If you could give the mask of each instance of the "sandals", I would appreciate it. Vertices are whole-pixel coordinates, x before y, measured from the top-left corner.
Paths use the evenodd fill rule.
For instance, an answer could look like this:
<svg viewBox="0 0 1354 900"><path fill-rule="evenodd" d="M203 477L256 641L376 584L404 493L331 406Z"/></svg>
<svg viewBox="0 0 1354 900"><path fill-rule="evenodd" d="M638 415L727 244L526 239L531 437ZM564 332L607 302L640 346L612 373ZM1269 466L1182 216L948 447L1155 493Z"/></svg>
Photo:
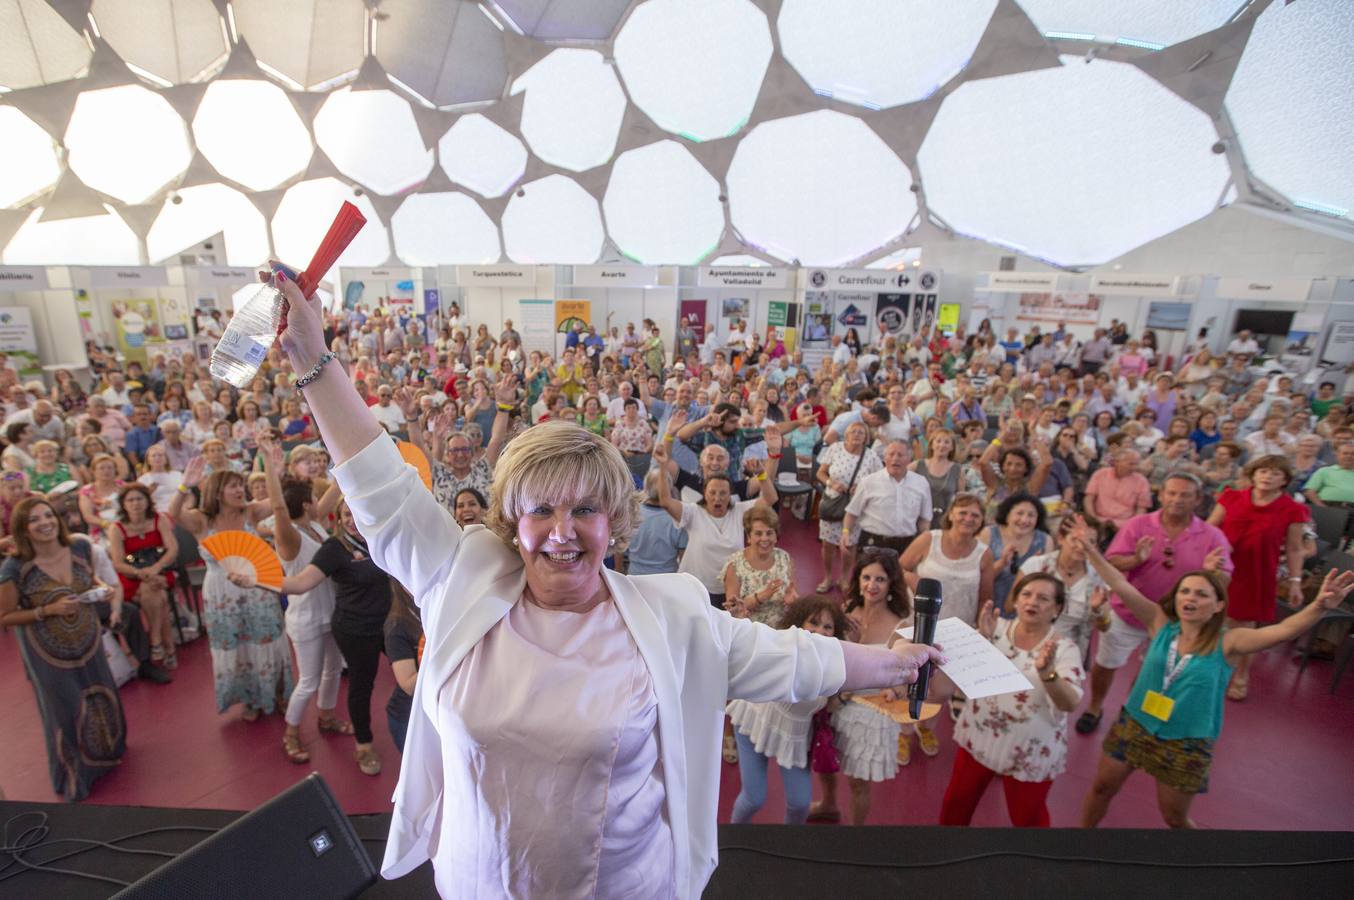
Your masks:
<svg viewBox="0 0 1354 900"><path fill-rule="evenodd" d="M304 750L301 744L299 734L284 733L282 743L284 753L290 762L297 764L303 764L310 761L310 754Z"/></svg>
<svg viewBox="0 0 1354 900"><path fill-rule="evenodd" d="M953 722L957 722L966 704L966 699L956 694L951 697L948 705L950 717Z"/></svg>
<svg viewBox="0 0 1354 900"><path fill-rule="evenodd" d="M815 592L820 595L829 593L833 589L833 584L830 579L820 582L815 588Z"/></svg>
<svg viewBox="0 0 1354 900"><path fill-rule="evenodd" d="M1081 734L1089 734L1095 731L1098 727L1102 719L1103 713L1092 713L1088 711L1082 714L1077 720L1075 724L1075 730Z"/></svg>
<svg viewBox="0 0 1354 900"><path fill-rule="evenodd" d="M911 756L910 753L910 738L908 734L900 732L897 743L897 763L899 767L906 766L910 763Z"/></svg>
<svg viewBox="0 0 1354 900"><path fill-rule="evenodd" d="M163 662L164 669L175 670L178 668L178 661L176 652L171 645L165 652Z"/></svg>
<svg viewBox="0 0 1354 900"><path fill-rule="evenodd" d="M725 763L732 765L736 765L738 761L737 745L733 734L725 734L723 740L723 745L722 756Z"/></svg>
<svg viewBox="0 0 1354 900"><path fill-rule="evenodd" d="M809 812L805 822L840 823L842 818L839 810L835 809L831 809L825 810L821 808L821 803L817 802L811 804Z"/></svg>
<svg viewBox="0 0 1354 900"><path fill-rule="evenodd" d="M338 719L335 715L327 717L321 717L318 721L318 729L320 732L341 735L351 735L355 732L350 721Z"/></svg>
<svg viewBox="0 0 1354 900"><path fill-rule="evenodd" d="M355 756L359 770L366 775L373 776L378 775L381 771L381 762L374 748L369 748L362 750L356 750Z"/></svg>
<svg viewBox="0 0 1354 900"><path fill-rule="evenodd" d="M929 757L935 757L939 753L940 747L939 737L933 729L924 729L918 726L916 732L919 739L919 745L923 753Z"/></svg>
<svg viewBox="0 0 1354 900"><path fill-rule="evenodd" d="M152 663L163 664L166 658L165 647L161 644L151 645L149 658Z"/></svg>
<svg viewBox="0 0 1354 900"><path fill-rule="evenodd" d="M241 715L241 719L246 722L252 723L258 720L261 714L261 710L250 706L246 705Z"/></svg>

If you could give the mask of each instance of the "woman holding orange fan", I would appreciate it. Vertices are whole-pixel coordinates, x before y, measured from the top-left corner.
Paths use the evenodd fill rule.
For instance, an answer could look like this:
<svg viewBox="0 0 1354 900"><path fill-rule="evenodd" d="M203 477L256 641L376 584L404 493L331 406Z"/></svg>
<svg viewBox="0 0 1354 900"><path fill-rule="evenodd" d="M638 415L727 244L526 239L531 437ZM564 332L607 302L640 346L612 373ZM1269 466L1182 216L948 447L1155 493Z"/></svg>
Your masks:
<svg viewBox="0 0 1354 900"><path fill-rule="evenodd" d="M293 686L290 652L284 637L283 613L277 595L261 588L240 586L229 579L227 567L204 546L202 552L208 568L203 587L204 620L211 649L218 712L223 712L236 703L244 705L243 719L249 722L286 704ZM203 480L205 461L198 455L186 465L183 482L170 505L169 515L201 541L210 536L230 531L242 531L252 534L256 524L271 512L268 500L249 502L244 475L228 470L217 471ZM191 488L201 487L201 509L188 508Z"/></svg>

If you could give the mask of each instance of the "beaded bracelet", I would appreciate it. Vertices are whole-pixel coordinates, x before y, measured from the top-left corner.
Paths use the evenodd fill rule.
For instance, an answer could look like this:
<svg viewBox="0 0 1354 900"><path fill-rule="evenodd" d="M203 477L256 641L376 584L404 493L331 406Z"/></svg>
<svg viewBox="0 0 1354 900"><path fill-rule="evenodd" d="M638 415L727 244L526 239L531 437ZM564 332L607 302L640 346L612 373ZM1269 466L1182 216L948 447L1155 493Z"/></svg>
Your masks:
<svg viewBox="0 0 1354 900"><path fill-rule="evenodd" d="M303 388L307 386L318 378L324 366L331 361L336 358L336 353L328 351L322 355L314 366L303 376L297 380L296 385L298 389Z"/></svg>

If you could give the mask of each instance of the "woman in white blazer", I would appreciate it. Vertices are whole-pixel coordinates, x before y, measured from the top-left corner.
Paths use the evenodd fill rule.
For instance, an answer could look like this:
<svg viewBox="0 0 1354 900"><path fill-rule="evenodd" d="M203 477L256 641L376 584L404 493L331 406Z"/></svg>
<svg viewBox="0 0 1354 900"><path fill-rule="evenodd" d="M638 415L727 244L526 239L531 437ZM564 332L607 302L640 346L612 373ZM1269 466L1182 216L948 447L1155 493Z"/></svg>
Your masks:
<svg viewBox="0 0 1354 900"><path fill-rule="evenodd" d="M282 340L336 466L335 474L373 559L407 588L421 607L426 643L413 703L382 875L396 878L431 858L442 897L699 897L716 865L716 816L723 709L727 699L795 702L836 692L910 684L919 666L942 657L935 649L907 644L887 649L849 645L800 630L778 631L711 608L701 583L684 574L626 577L601 566L637 523L636 495L623 456L606 441L566 422L531 427L507 445L497 465L486 526L459 527L401 458L343 372L325 353L318 300L306 302L292 282L280 281L291 307Z"/></svg>

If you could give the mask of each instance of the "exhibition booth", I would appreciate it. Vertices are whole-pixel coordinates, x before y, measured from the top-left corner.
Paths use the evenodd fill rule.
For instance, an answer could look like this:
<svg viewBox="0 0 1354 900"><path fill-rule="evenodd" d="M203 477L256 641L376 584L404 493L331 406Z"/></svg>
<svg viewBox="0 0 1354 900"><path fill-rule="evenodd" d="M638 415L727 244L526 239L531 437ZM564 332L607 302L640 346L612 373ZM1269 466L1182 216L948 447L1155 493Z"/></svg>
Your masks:
<svg viewBox="0 0 1354 900"><path fill-rule="evenodd" d="M725 345L735 320L765 336L770 331L812 365L831 351L832 339L853 330L864 345L888 334L902 341L934 331L974 333L986 320L1000 337L1007 328L1066 327L1082 339L1118 320L1133 334L1154 330L1163 353L1176 360L1205 328L1208 348L1221 352L1238 330L1254 332L1265 354L1294 373L1343 367L1354 361L1354 278L1251 278L1222 275L1003 271L962 275L919 266L896 269L838 269L735 266L543 265L463 265L431 267L337 267L323 296L330 308L381 308L422 318L433 333L456 312L463 323L485 324L496 337L510 319L527 349L557 354L574 319L605 331L653 320L670 347L681 316L693 322L699 335L709 323L718 346ZM234 293L254 279L253 269L219 264L109 267L0 266L0 347L28 377L41 377L43 370L86 368L85 341L93 341L129 360L146 361L157 353L191 351L206 359L211 345L201 328L214 310L231 311Z"/></svg>

